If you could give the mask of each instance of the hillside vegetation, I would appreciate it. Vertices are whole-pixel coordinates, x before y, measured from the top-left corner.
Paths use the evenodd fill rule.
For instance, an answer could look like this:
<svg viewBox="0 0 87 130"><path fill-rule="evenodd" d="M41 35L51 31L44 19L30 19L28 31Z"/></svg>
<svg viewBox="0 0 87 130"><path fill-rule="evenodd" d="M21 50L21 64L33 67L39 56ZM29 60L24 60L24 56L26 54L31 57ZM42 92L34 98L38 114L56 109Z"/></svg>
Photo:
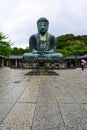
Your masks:
<svg viewBox="0 0 87 130"><path fill-rule="evenodd" d="M81 35L75 36L72 34L65 34L67 35L63 35L56 37L56 43L57 47L56 51L59 52L60 52L65 56L76 55L80 55L87 54L87 35ZM5 40L9 38L8 37L2 33L0 33L0 55L3 55L8 56L14 54L20 55L18 54L24 54L25 52L29 52L29 48L27 48L25 49L16 47L12 48L11 45L12 45L11 40Z"/></svg>
<svg viewBox="0 0 87 130"><path fill-rule="evenodd" d="M75 55L82 55L87 53L87 35L81 35L75 36L72 34L65 34L67 35L62 35L56 38L57 50L57 52L61 52L64 56Z"/></svg>

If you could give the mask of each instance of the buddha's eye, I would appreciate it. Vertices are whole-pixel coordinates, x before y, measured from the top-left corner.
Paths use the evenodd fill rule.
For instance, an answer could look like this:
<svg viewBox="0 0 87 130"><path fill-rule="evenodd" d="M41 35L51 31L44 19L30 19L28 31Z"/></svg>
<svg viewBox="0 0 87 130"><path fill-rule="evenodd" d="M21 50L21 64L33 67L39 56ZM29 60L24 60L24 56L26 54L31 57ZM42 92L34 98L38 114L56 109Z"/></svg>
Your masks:
<svg viewBox="0 0 87 130"><path fill-rule="evenodd" d="M44 26L46 27L46 23Z"/></svg>
<svg viewBox="0 0 87 130"><path fill-rule="evenodd" d="M39 26L42 26L40 23Z"/></svg>

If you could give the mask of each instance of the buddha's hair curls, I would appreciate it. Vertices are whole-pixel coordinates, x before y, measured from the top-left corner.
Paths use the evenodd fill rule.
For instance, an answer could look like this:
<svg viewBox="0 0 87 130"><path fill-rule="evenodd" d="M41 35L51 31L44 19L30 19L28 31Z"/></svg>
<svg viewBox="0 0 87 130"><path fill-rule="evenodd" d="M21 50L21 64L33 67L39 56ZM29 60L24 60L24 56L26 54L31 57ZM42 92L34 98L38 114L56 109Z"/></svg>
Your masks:
<svg viewBox="0 0 87 130"><path fill-rule="evenodd" d="M41 18L37 20L37 24L42 21L45 21L49 26L49 22L45 17L41 17Z"/></svg>

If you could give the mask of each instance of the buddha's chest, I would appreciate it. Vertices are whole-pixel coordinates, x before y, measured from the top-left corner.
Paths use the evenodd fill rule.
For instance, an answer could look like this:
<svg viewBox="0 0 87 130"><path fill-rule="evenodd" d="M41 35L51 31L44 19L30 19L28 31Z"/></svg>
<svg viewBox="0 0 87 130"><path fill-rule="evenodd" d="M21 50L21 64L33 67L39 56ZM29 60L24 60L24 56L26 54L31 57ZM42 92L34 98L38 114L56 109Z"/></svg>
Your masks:
<svg viewBox="0 0 87 130"><path fill-rule="evenodd" d="M40 51L48 51L49 47L49 43L48 45L47 41L42 41L40 39L39 43L39 46L38 47Z"/></svg>
<svg viewBox="0 0 87 130"><path fill-rule="evenodd" d="M40 35L39 37L38 46L37 46L39 51L48 51L49 49L49 44L47 38L48 40L47 35L42 36Z"/></svg>

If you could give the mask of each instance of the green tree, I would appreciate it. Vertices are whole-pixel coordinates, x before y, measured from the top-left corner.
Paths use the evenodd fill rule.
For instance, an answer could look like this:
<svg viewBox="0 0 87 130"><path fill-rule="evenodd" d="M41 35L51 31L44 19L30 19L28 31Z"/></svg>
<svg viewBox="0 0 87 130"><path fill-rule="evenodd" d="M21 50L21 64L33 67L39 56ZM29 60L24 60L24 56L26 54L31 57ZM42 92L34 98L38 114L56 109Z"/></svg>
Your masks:
<svg viewBox="0 0 87 130"><path fill-rule="evenodd" d="M57 52L61 52L64 56L75 55L82 55L86 53L87 53L87 35L81 35L75 36L72 34L65 34L67 35L62 35L56 38L57 43L56 41L57 47Z"/></svg>
<svg viewBox="0 0 87 130"><path fill-rule="evenodd" d="M7 41L7 39L8 37L2 33L0 31L0 55L9 56L12 52L11 45L11 41Z"/></svg>
<svg viewBox="0 0 87 130"><path fill-rule="evenodd" d="M19 55L29 52L29 48L26 48L26 49L14 47L13 49L12 47L12 54Z"/></svg>

